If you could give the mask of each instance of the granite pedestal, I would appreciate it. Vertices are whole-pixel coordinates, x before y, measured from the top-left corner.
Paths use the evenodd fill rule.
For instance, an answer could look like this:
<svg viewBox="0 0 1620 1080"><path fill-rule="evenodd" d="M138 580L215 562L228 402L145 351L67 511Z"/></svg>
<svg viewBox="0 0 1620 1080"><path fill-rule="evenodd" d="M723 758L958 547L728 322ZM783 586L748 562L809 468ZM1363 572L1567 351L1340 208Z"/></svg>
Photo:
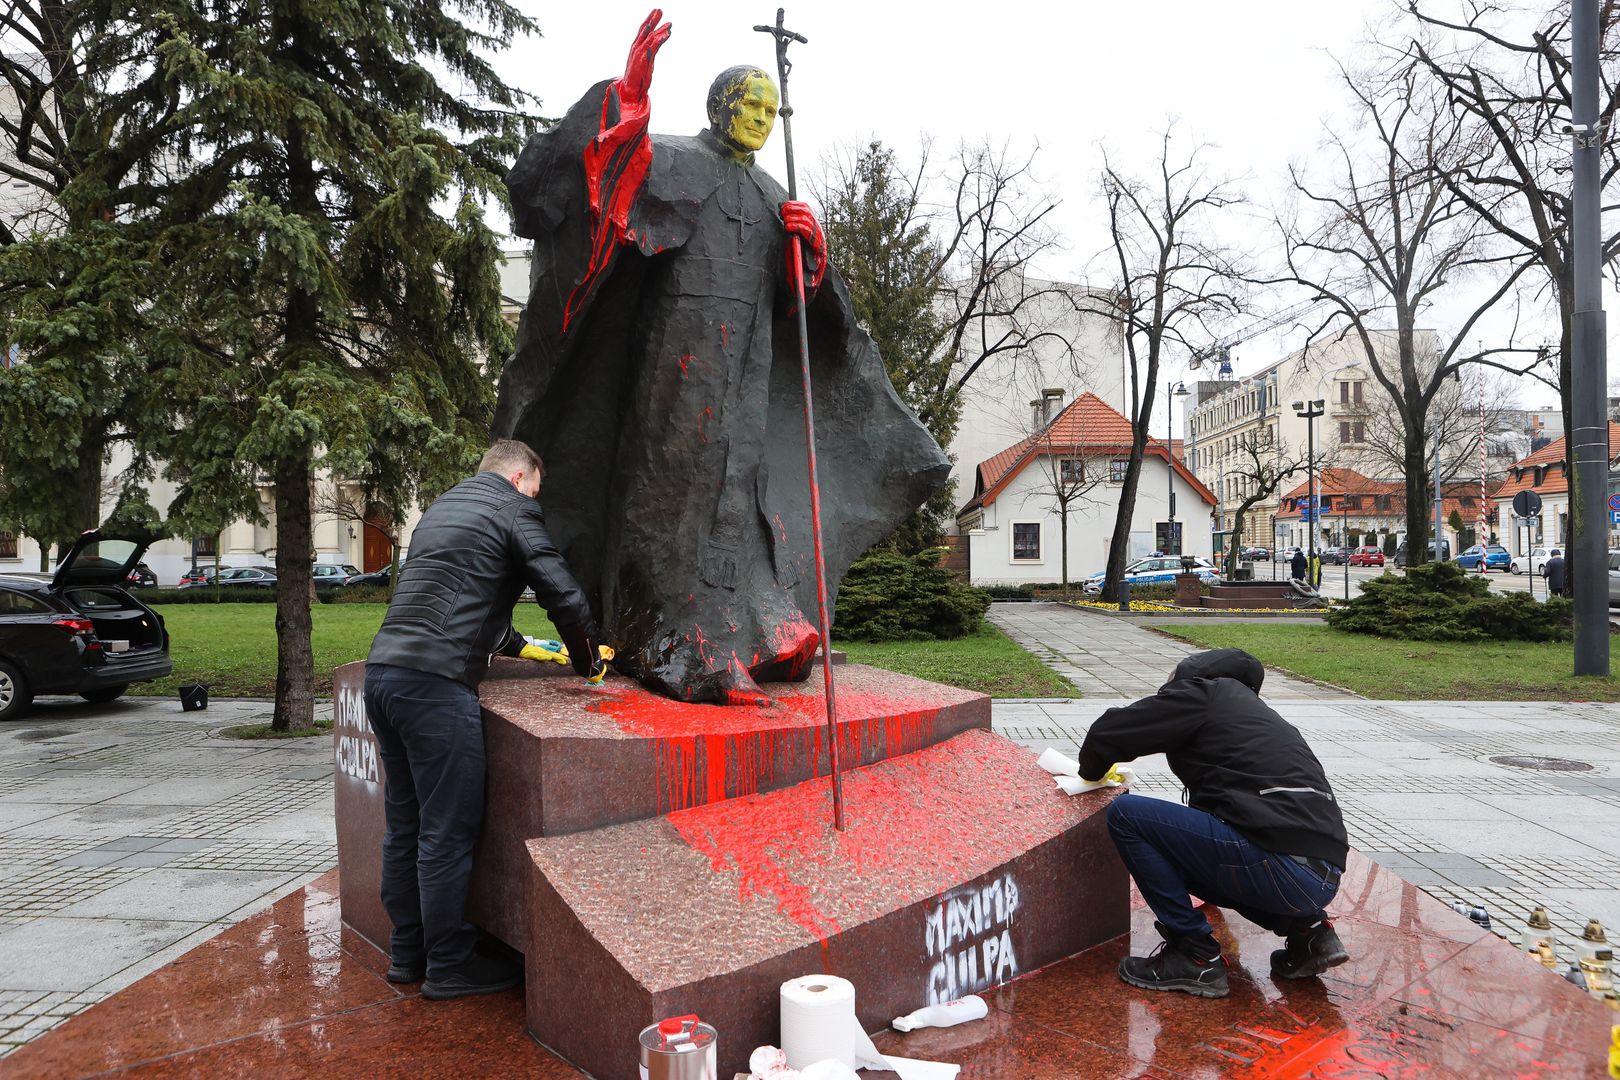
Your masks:
<svg viewBox="0 0 1620 1080"><path fill-rule="evenodd" d="M611 674L601 687L590 687L561 666L498 658L480 689L488 767L485 826L476 856L468 916L520 952L528 947L523 888L528 860L523 841L641 819L755 792L776 790L831 771L819 672L806 683L765 685L773 703L765 707L722 707L675 702L652 694L634 682ZM364 663L352 663L335 669L335 797L345 922L384 949L391 928L377 894L384 820L381 760L363 708ZM967 729L990 729L990 702L986 696L860 665L836 663L840 762L848 769L925 747Z"/></svg>
<svg viewBox="0 0 1620 1080"><path fill-rule="evenodd" d="M922 1005L989 988L1117 935L1127 928L1128 878L1105 831L1106 794L1063 797L1027 750L991 733L988 697L875 669L843 664L838 674L838 748L844 772L846 830L834 831L822 681L766 686L772 702L764 707L699 706L668 701L618 677L596 689L528 663L499 663L481 690L489 771L487 811L468 916L527 956L527 1017L534 1036L593 1076L635 1075L637 1031L661 1017L696 1012L721 1030L721 1075L742 1066L754 1045L778 1042L777 989L787 978L824 971L855 983L859 1017L870 1030ZM382 818L380 769L361 700L362 664L337 671L336 786L343 920L375 943L386 944L389 926L376 897Z"/></svg>

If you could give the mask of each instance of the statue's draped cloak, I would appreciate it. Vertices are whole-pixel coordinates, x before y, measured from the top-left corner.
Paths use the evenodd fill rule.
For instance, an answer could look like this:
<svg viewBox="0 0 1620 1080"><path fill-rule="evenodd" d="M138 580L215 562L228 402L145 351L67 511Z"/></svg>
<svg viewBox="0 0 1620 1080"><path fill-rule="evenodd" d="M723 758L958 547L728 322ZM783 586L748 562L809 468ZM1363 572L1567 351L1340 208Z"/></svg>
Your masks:
<svg viewBox="0 0 1620 1080"><path fill-rule="evenodd" d="M652 166L629 208L622 241L604 247L591 208L582 154L603 120L607 81L592 88L556 126L531 138L508 178L517 233L534 239L529 300L519 326L517 348L503 372L493 434L528 441L547 462L543 490L548 526L594 606L604 637L619 650L618 668L666 694L691 700L726 701L738 667L760 680L806 676L816 605L797 326L783 289L785 236L776 210L787 195L762 169L722 154L712 137L652 137ZM826 565L831 596L851 562L925 500L949 475L949 460L893 390L875 346L856 322L845 284L831 267L807 308ZM602 190L602 206L627 193Z"/></svg>

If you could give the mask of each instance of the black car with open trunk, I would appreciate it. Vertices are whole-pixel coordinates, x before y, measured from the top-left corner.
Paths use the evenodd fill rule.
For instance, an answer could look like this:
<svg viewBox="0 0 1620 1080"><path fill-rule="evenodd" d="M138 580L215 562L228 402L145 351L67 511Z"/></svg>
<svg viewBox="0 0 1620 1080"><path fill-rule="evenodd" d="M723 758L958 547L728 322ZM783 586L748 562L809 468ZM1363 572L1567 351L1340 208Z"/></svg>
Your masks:
<svg viewBox="0 0 1620 1080"><path fill-rule="evenodd" d="M161 616L126 592L123 585L147 548L145 544L89 532L80 537L51 576L0 575L0 721L21 717L38 694L76 694L96 704L118 698L131 684L165 677L172 672L168 634Z"/></svg>

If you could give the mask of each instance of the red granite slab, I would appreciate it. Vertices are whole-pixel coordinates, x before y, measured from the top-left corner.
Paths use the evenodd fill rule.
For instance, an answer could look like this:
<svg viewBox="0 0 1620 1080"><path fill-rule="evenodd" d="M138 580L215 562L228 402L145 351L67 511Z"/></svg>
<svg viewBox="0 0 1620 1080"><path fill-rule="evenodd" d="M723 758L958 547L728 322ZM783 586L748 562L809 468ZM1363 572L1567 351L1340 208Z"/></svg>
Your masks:
<svg viewBox="0 0 1620 1080"><path fill-rule="evenodd" d="M1290 983L1271 980L1263 965L1275 938L1235 917L1217 928L1234 962L1234 998L1210 1001L1138 990L1120 983L1112 968L1132 940L1124 935L989 992L991 1016L958 1028L875 1035L880 1050L963 1064L962 1080L1240 1078L1244 1080L1498 1080L1599 1080L1604 1077L1611 1012L1491 936L1464 944L1443 932L1448 910L1420 891L1402 916L1393 905L1373 905L1389 924L1342 913L1339 928L1353 959L1324 978ZM338 934L335 875L330 873L147 979L143 979L0 1061L6 1080L111 1075L320 1077L324 1078L526 1076L552 1080L583 1075L528 1038L520 993L432 1004L413 993L358 1006L349 995L386 966L381 954L354 934ZM1353 853L1350 871L1381 893L1403 894L1400 879ZM1152 945L1151 916L1137 913L1132 931L1138 951ZM1418 942L1388 965L1379 954L1401 932ZM1546 1037L1512 1030L1539 1013ZM1416 973L1409 987L1393 989L1403 964ZM337 956L310 937L341 941ZM875 1080L892 1080L893 1073L867 1072ZM1085 1013L1098 1021L1080 1028ZM736 1035L722 1027L722 1043Z"/></svg>
<svg viewBox="0 0 1620 1080"><path fill-rule="evenodd" d="M601 687L591 687L555 665L499 658L481 689L488 767L485 828L475 859L468 917L515 948L527 950L522 884L527 862L521 843L529 838L574 832L785 787L830 771L822 681L766 685L770 706L725 707L674 702L613 674ZM990 728L989 697L861 665L839 664L837 690L840 762L850 769L923 748L964 731ZM369 939L385 947L390 927L377 895L383 826L381 765L363 706L364 665L356 662L335 671L335 790L345 921Z"/></svg>
<svg viewBox="0 0 1620 1080"><path fill-rule="evenodd" d="M845 779L846 830L833 831L830 784L824 780L583 834L532 839L528 1008L531 1031L566 1058L599 1076L634 1075L636 1032L661 1016L695 1012L728 1034L720 1050L721 1074L743 1067L750 1048L777 1039L777 989L787 979L818 971L843 975L858 985L857 1014L873 1029L922 1005L992 986L1114 936L1127 924L1127 878L1105 829L1106 793L1070 798L1059 793L1028 750L988 732L969 731L941 744L859 770Z"/></svg>

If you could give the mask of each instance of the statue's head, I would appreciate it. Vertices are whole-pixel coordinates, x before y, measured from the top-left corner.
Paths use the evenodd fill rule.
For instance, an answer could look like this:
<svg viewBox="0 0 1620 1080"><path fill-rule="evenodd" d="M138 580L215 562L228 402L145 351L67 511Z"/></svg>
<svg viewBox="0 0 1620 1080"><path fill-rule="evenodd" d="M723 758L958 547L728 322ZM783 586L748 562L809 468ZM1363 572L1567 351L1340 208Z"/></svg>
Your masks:
<svg viewBox="0 0 1620 1080"><path fill-rule="evenodd" d="M722 72L712 83L708 94L707 111L711 132L732 150L741 153L755 153L764 146L774 126L779 102L779 93L769 75L757 67L744 65L730 68Z"/></svg>

